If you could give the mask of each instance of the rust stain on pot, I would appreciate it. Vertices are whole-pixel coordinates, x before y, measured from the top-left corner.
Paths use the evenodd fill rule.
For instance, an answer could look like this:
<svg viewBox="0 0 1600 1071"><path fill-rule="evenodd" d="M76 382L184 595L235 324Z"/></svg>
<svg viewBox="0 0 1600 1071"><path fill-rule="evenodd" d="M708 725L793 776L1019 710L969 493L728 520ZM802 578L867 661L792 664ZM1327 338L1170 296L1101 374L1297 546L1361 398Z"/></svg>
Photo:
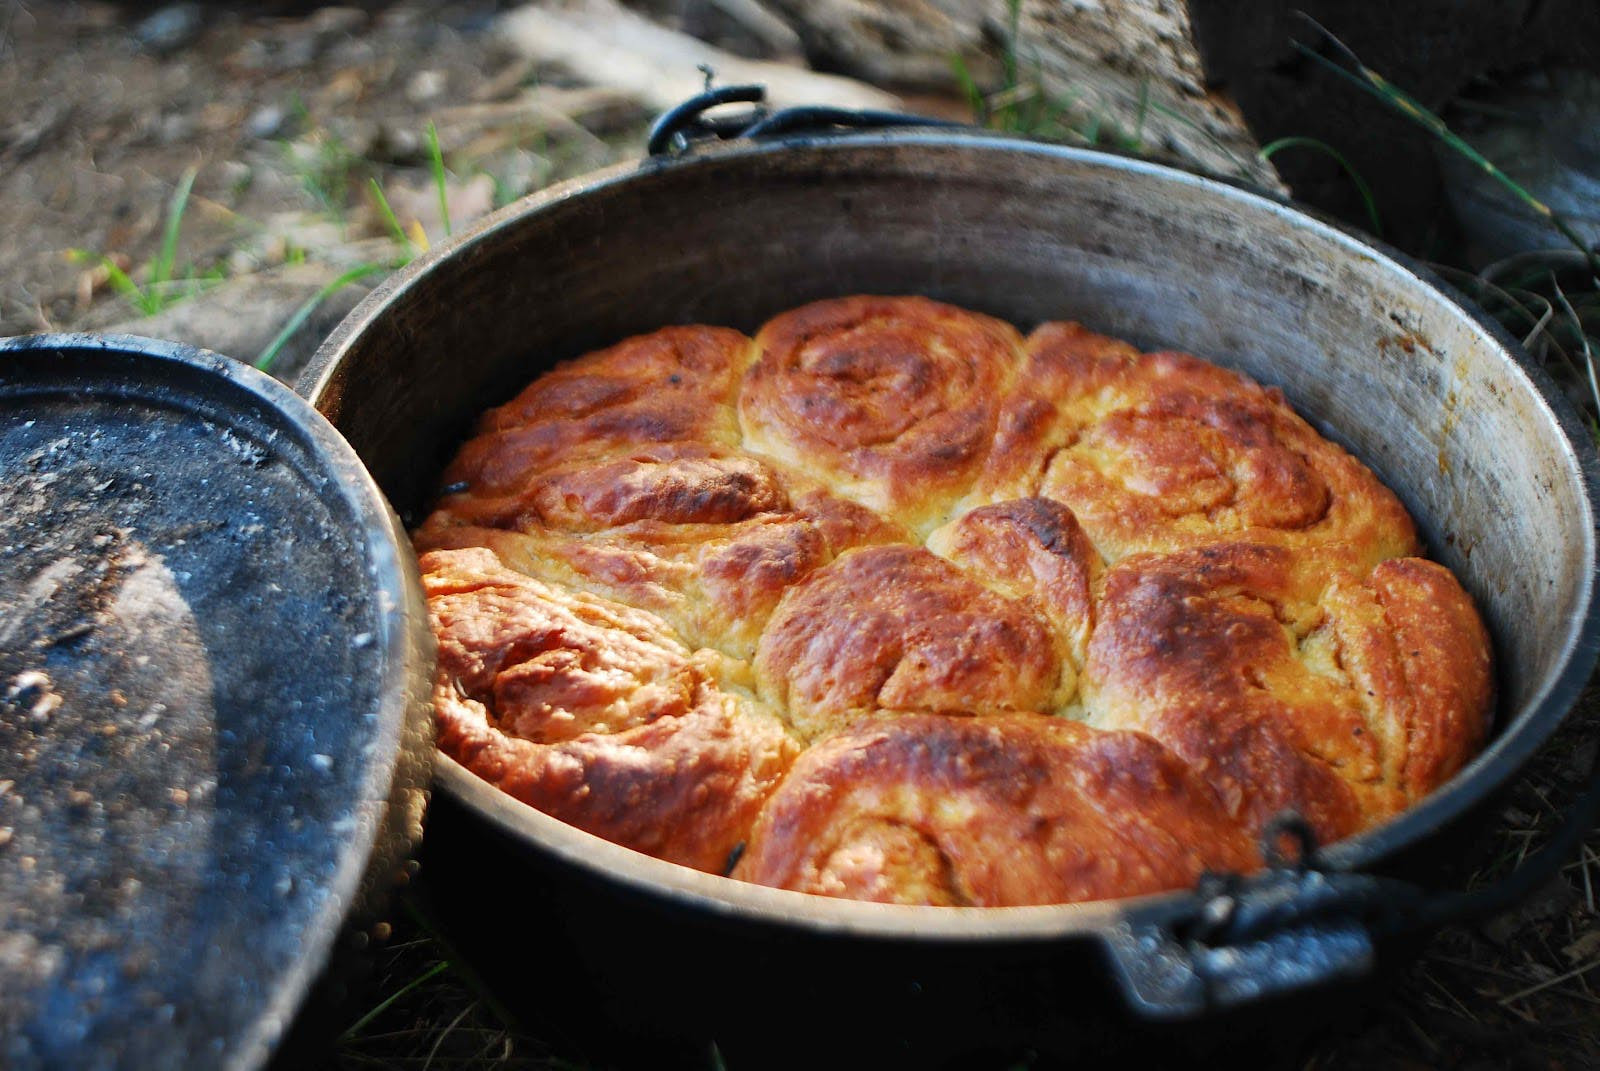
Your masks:
<svg viewBox="0 0 1600 1071"><path fill-rule="evenodd" d="M1443 404L1443 416L1440 424L1437 463L1440 474L1445 475L1450 472L1450 464L1447 454L1448 442L1460 420L1460 397L1456 389L1451 389L1446 394Z"/></svg>

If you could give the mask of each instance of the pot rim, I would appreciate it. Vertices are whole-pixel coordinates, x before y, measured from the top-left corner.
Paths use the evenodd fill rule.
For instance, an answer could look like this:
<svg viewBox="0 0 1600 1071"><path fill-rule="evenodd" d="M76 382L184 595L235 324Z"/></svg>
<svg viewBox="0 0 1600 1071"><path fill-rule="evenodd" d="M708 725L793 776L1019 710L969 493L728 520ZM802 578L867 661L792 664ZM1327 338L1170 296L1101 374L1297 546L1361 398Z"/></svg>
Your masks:
<svg viewBox="0 0 1600 1071"><path fill-rule="evenodd" d="M1231 179L1204 176L1122 155L976 132L900 128L892 131L803 136L708 145L678 156L623 163L560 183L504 207L391 276L363 300L321 345L296 388L318 406L332 387L343 356L366 330L445 262L470 256L472 249L574 198L645 180L668 170L736 166L744 160L771 156L917 148L1005 153L1050 158L1072 166L1120 171L1208 193L1232 211L1259 213L1314 233L1356 257L1377 263L1409 285L1422 285L1455 307L1469 327L1507 358L1508 369L1524 377L1563 434L1562 454L1581 489L1585 539L1579 550L1590 565L1554 672L1511 723L1499 725L1494 739L1444 786L1388 823L1330 845L1320 855L1329 870L1368 870L1462 816L1482 799L1510 781L1571 711L1600 653L1600 600L1596 600L1597 512L1600 495L1600 458L1573 405L1509 334L1481 309L1415 259L1324 215ZM435 755L435 780L442 789L511 835L596 875L721 916L797 927L820 934L969 941L1070 936L1104 931L1112 923L1179 916L1196 901L1191 889L1092 903L996 908L923 907L866 903L761 887L658 860L567 825L499 791L441 753Z"/></svg>

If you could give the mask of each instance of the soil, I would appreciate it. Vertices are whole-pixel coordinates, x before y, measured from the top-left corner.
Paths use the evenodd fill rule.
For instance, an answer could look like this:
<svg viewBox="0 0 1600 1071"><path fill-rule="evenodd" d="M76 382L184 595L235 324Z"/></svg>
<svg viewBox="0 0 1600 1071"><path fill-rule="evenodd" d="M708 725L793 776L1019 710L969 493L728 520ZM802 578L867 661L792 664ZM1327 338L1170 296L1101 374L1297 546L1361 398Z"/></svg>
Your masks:
<svg viewBox="0 0 1600 1071"><path fill-rule="evenodd" d="M216 4L132 5L0 0L0 93L9 105L0 129L0 261L0 334L101 327L138 317L139 310L114 286L107 262L121 268L158 308L229 281L311 264L343 270L361 262L402 260L414 247L396 238L371 184L377 182L401 227L443 237L424 132L436 120L442 153L449 161L453 224L458 225L538 186L635 153L646 112L621 100L569 94L536 80L530 66L500 46L490 27L500 5L482 0L300 10ZM194 176L167 282L157 269L173 198L190 171Z"/></svg>
<svg viewBox="0 0 1600 1071"><path fill-rule="evenodd" d="M593 87L563 85L507 49L492 30L499 4L484 0L432 4L409 0L367 8L177 4L164 7L47 0L0 0L0 193L0 334L127 325L138 316L110 266L128 274L147 307L179 306L228 285L267 299L267 280L297 279L264 331L353 266L396 264L444 233L424 131L436 121L454 224L549 182L639 154L647 109ZM1600 883L1600 840L1592 836L1584 853L1518 909L1486 922L1440 932L1365 1018L1324 1030L1284 1065L1318 1071L1340 1068L1578 1068L1600 1066L1600 933L1594 891ZM582 1039L555 1041L516 1030L426 919L424 891L403 896L369 984L312 1009L294 1047L296 1066L393 1066L552 1067L583 1056ZM1600 739L1600 699L1590 693L1569 726L1512 793L1485 837L1478 883L1505 872L1546 837L1591 767ZM194 172L170 272L158 268L174 195ZM405 237L397 237L381 202L387 201ZM214 324L191 327L202 342ZM220 302L216 316L238 319Z"/></svg>

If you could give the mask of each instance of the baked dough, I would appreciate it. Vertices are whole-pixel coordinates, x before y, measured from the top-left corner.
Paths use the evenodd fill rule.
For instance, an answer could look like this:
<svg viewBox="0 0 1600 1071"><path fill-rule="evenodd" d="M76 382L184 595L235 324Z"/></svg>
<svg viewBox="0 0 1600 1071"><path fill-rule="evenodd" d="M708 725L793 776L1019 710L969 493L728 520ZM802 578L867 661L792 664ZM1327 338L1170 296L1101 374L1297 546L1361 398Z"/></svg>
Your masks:
<svg viewBox="0 0 1600 1071"><path fill-rule="evenodd" d="M1146 353L1072 323L1045 323L1026 337L996 319L918 297L853 297L814 303L773 318L751 338L721 327L668 327L561 365L488 414L446 471L437 508L414 534L441 652L435 693L441 749L478 775L551 815L633 849L699 869L798 891L897 903L1004 906L1120 897L1190 885L1203 873L1258 867L1257 835L1272 816L1293 808L1328 842L1386 820L1445 782L1482 746L1492 712L1489 641L1469 598L1446 569L1423 559L1407 512L1366 468L1295 415L1278 391L1184 353Z"/></svg>

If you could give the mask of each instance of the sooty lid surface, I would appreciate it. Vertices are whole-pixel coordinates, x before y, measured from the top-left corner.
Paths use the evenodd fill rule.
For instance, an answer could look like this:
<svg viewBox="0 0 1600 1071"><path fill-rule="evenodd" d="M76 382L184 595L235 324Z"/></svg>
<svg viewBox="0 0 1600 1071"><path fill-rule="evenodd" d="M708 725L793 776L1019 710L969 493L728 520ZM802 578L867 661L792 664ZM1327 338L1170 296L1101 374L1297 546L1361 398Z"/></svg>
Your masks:
<svg viewBox="0 0 1600 1071"><path fill-rule="evenodd" d="M405 563L389 513L350 457L329 459L328 446L343 447L287 390L223 358L162 343L62 338L0 342L0 1066L241 1067L262 1063L327 954L373 855L384 857L395 800L422 782L397 751L420 746L393 696L411 636ZM415 705L415 682L400 684L404 709Z"/></svg>

